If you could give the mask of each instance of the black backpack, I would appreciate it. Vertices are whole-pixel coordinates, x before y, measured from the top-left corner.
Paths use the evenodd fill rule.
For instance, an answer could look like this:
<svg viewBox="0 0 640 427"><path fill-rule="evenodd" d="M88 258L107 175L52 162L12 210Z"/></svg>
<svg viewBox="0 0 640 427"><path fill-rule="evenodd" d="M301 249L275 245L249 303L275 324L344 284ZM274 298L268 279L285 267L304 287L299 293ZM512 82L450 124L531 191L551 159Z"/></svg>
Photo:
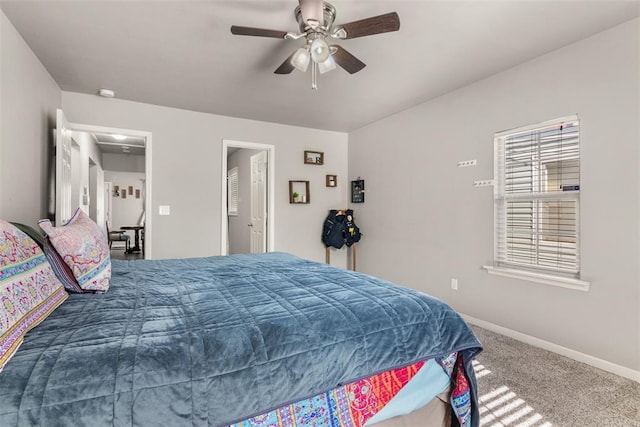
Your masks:
<svg viewBox="0 0 640 427"><path fill-rule="evenodd" d="M322 240L326 247L334 247L340 249L346 243L348 247L360 240L361 234L358 228L353 221L353 210L330 210L328 215L323 224Z"/></svg>

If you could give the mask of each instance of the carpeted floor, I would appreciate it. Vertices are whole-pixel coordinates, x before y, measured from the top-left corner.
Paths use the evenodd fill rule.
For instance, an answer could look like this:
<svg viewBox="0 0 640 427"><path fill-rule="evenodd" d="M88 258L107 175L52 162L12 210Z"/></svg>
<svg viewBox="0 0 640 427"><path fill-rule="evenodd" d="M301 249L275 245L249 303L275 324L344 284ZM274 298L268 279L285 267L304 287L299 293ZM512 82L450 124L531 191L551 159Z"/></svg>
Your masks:
<svg viewBox="0 0 640 427"><path fill-rule="evenodd" d="M607 427L640 427L640 383L621 377L559 355L486 330L472 324L472 328L486 349L479 356L475 365L479 391L481 420L481 426L502 426L543 427L554 426Z"/></svg>

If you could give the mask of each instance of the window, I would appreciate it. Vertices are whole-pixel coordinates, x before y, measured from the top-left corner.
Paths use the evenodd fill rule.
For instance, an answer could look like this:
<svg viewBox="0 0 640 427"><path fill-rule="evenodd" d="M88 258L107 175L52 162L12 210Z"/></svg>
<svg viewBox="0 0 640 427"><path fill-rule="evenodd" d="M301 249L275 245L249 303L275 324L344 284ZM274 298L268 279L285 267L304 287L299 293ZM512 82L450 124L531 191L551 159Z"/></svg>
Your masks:
<svg viewBox="0 0 640 427"><path fill-rule="evenodd" d="M568 283L584 282L569 279L578 279L580 270L579 241L580 148L579 122L576 115L531 126L502 132L495 135L495 186L494 190L495 234L495 268L523 272L521 276L563 278Z"/></svg>
<svg viewBox="0 0 640 427"><path fill-rule="evenodd" d="M228 171L227 180L228 216L238 216L238 200L239 196L238 181L238 167L234 167Z"/></svg>

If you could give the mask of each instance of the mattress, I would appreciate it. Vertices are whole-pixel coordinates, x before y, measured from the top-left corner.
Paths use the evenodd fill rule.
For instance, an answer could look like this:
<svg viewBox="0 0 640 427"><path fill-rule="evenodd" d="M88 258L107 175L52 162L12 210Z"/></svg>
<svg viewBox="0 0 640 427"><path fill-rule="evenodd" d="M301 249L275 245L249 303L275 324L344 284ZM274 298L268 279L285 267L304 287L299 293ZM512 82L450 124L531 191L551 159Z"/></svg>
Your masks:
<svg viewBox="0 0 640 427"><path fill-rule="evenodd" d="M25 337L25 342L0 375L0 425L101 425L229 426L370 377L431 360L443 362L452 356L449 378L454 385L466 385L466 392L452 399L460 403L457 418L462 425L478 426L477 391L471 361L482 349L479 342L459 315L444 303L430 296L369 276L279 253L171 260L113 261L113 273L110 290L104 295L71 294L67 301Z"/></svg>

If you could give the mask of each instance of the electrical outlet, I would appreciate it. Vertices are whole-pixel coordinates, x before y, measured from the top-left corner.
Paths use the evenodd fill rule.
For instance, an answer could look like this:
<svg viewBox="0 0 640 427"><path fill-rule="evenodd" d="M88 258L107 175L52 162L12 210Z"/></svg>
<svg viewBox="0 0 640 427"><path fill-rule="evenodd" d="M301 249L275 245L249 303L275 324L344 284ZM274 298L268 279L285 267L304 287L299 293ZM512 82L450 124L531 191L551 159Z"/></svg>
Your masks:
<svg viewBox="0 0 640 427"><path fill-rule="evenodd" d="M460 167L464 167L473 166L477 165L477 160L473 159L474 160L459 161L457 162L457 166Z"/></svg>
<svg viewBox="0 0 640 427"><path fill-rule="evenodd" d="M451 289L454 290L458 290L458 280L456 278L452 278L451 281Z"/></svg>
<svg viewBox="0 0 640 427"><path fill-rule="evenodd" d="M494 180L479 180L473 182L474 187L480 187L493 186L494 184Z"/></svg>

